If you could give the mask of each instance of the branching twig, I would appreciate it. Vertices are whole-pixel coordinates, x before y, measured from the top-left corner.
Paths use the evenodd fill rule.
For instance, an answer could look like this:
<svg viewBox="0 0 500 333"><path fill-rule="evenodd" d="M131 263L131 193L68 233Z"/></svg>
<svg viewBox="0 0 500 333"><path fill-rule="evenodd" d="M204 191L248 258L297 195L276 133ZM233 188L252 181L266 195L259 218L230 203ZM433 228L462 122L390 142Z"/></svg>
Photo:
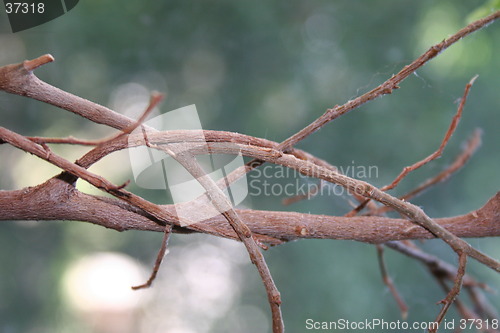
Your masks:
<svg viewBox="0 0 500 333"><path fill-rule="evenodd" d="M460 103L456 113L453 118L447 131L439 147L436 151L429 155L425 158L411 165L404 168L399 175L395 178L391 184L382 187L380 191L387 191L392 189L396 187L401 181L404 178L411 172L416 170L433 160L440 157L449 140L454 132L462 115L465 104L471 87L478 75L472 78L466 86ZM360 204L360 205L350 212L345 215L348 216L353 216L358 212L365 207L369 200L366 200Z"/></svg>
<svg viewBox="0 0 500 333"><path fill-rule="evenodd" d="M433 153L428 156L422 160L404 168L402 172L396 177L392 183L381 188L382 191L387 191L396 187L403 178L409 173L419 168L433 160L440 157L449 140L453 134L462 115L465 104L471 87L477 77L477 75L471 79L465 88L464 93L456 113L453 118L447 131L438 149Z"/></svg>
<svg viewBox="0 0 500 333"><path fill-rule="evenodd" d="M461 154L457 157L453 163L444 170L434 177L426 181L411 191L401 197L402 200L408 200L414 197L418 194L422 192L426 189L440 182L442 182L449 178L452 174L462 168L465 164L470 158L481 144L481 135L482 131L477 128L467 142Z"/></svg>
<svg viewBox="0 0 500 333"><path fill-rule="evenodd" d="M417 187L399 198L408 201L432 186L437 184L446 180L454 173L461 169L480 146L481 142L481 135L482 131L480 129L476 129L465 145L461 153L455 158L454 162L438 174L435 176L427 180ZM390 210L390 207L382 206L369 214L378 215L386 212Z"/></svg>
<svg viewBox="0 0 500 333"><path fill-rule="evenodd" d="M151 95L150 100L148 105L144 111L141 115L134 123L124 128L120 130L122 131L109 138L104 139L98 144L102 145L106 144L106 143L131 133L137 128L143 124L146 119L149 115L154 109L163 99L164 95L154 91Z"/></svg>
<svg viewBox="0 0 500 333"><path fill-rule="evenodd" d="M5 141L18 148L31 153L59 167L72 175L83 179L92 185L130 203L146 211L164 223L176 223L177 217L169 212L162 209L158 206L130 192L123 190L127 183L118 186L111 183L105 179L88 171L82 166L70 162L54 153L48 152L40 146L34 143L28 139L16 133L1 127L0 128L0 139Z"/></svg>
<svg viewBox="0 0 500 333"><path fill-rule="evenodd" d="M440 43L433 46L409 65L405 66L401 71L374 89L340 106L337 105L333 108L327 109L325 113L310 124L281 143L278 147L278 151L291 151L293 146L311 134L315 132L327 123L354 109L355 109L367 102L387 94L391 94L394 89L398 89L401 82L430 60L462 38L478 30L494 21L500 17L500 10L490 15L474 22L468 25ZM236 170L229 177L237 181L244 174L263 164L263 160L254 159L248 163L243 167ZM351 216L355 215L355 212L347 214ZM362 207L366 205L367 201Z"/></svg>
<svg viewBox="0 0 500 333"><path fill-rule="evenodd" d="M448 294L445 300L451 300L454 296L450 293L456 291L457 281L462 281L464 286L469 293L475 308L479 313L475 313L456 300L457 307L463 318L476 318L493 319L498 318L497 314L490 311L491 306L479 290L489 290L485 284L479 283L467 274L463 274L460 270L453 266L430 254L426 253L412 244L406 244L402 242L397 242L391 241L384 244L389 247L421 262L426 265L429 270L436 278ZM449 290L446 284L446 280L454 281L454 286L455 290ZM451 303L449 303L446 308L443 307L438 318L444 319L444 314Z"/></svg>
<svg viewBox="0 0 500 333"><path fill-rule="evenodd" d="M233 172L217 184L206 175L192 155L206 153L205 147L200 148L200 138L189 131L160 132L143 125L143 132L147 137L147 142L139 134L129 134L141 124L158 99L154 100L140 119L135 121L104 107L56 88L38 79L33 73L36 68L54 60L52 56L46 55L18 64L0 67L0 90L36 99L73 112L95 123L104 124L123 132L103 141L76 162L72 163L51 151L46 143L84 143L75 139L58 139L28 138L0 127L0 143L8 143L24 151L31 153L64 170L62 174L36 187L17 191L0 191L1 219L12 218L45 219L80 219L121 230L134 229L165 231L164 240L150 278L142 287L150 285L156 275L166 249L166 244L171 231L196 231L241 240L245 245L264 282L272 312L274 332L282 332L284 328L280 308L281 299L258 245L262 242L272 244L299 238L347 238L377 243L415 237L437 237L447 243L459 256L459 268L453 272L454 285L449 292L438 318L439 323L461 288L462 282L467 285L470 281L464 271L468 255L500 273L500 263L475 249L459 237L474 235L492 236L500 233L497 219L500 205L500 192L481 209L460 217L433 220L418 207L383 192L395 186L411 171L427 163L441 154L456 126L473 80L468 84L456 115L438 150L427 158L404 170L389 186L379 189L368 183L343 175L326 162L292 147L330 121L378 97L392 93L402 81L455 42L499 18L500 10L489 16L472 23L430 49L395 75L374 89L344 104L330 109L309 125L279 144L265 140L233 133L205 131L209 153L241 153L256 160ZM408 220L371 216L341 218L294 213L250 211L233 209L221 189L264 162L274 163L298 171L302 174L342 186L355 196L377 201L405 216ZM134 146L144 145L168 151L194 175L206 190L213 204L223 214L185 227L170 206L156 205L123 189L128 183L118 186L86 170L89 166L114 151ZM116 197L112 200L86 195L77 191L72 184L79 177ZM466 162L465 157L451 167L416 190L425 188L448 176ZM78 208L81 202L96 210L106 210L107 220ZM410 253L424 261L430 259L423 254L404 248L398 243L391 242L387 245ZM184 204L198 207L207 196ZM170 148L182 143L188 148L176 153ZM388 285L392 285L381 260L383 274ZM474 228L460 228L472 222ZM54 205L63 201L69 205Z"/></svg>

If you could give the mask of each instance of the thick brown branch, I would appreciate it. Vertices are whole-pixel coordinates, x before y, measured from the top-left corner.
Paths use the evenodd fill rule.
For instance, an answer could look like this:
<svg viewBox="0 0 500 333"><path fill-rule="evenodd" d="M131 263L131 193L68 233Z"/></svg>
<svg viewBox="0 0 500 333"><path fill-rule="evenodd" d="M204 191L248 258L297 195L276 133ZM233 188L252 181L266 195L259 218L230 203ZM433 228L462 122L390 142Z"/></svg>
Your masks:
<svg viewBox="0 0 500 333"><path fill-rule="evenodd" d="M460 263L453 286L437 321L443 320L446 311L466 280L465 265L468 255L500 273L500 263L475 249L459 237L500 236L500 191L481 209L462 216L433 220L418 207L388 194L370 184L342 175L333 166L303 152L293 149L294 145L330 121L378 97L392 93L402 81L455 42L499 18L500 10L489 16L474 22L433 47L378 87L351 101L328 110L312 123L280 144L232 133L213 133L211 140L197 142L187 130L161 133L144 125L143 132L148 137L147 142L127 133L142 123L148 111L137 122L101 106L58 89L40 80L33 74L33 70L54 60L50 55L0 68L0 90L36 99L73 112L93 122L106 125L123 131L118 135L103 142L75 163L53 153L46 143L78 142L77 140L28 138L0 127L0 143L8 143L59 167L66 172L38 186L17 191L0 191L0 219L58 219L87 221L118 230L132 229L166 231L165 241L172 227L174 232L200 232L240 240L247 246L252 262L256 264L266 287L273 314L274 332L282 332L283 326L279 305L280 296L257 244L263 243L276 244L297 238L325 238L350 239L374 243L382 243L393 240L439 237L459 255ZM88 167L113 151L141 145L172 152L171 148L187 142L190 146L187 155L204 153L207 145L209 153L241 154L255 158L254 163L238 169L217 184L208 177L199 177L208 194L184 204L203 215L203 206L209 199L223 214L184 227L172 206L156 205L123 189L125 185L117 186L105 179L88 171ZM351 217L347 218L283 212L266 212L254 210L236 210L227 206L227 201L220 189L264 162L271 162L297 171L304 175L340 185L356 197L377 201L405 216L408 220L371 216ZM118 199L101 198L80 193L72 184L78 177L113 195ZM438 151L415 165L414 169L440 155L456 125L463 107L470 83L467 88L457 114ZM165 247L162 247L152 277L156 274ZM404 171L391 185L395 186L411 168ZM201 171L185 166L199 176ZM235 143L229 147L226 142Z"/></svg>
<svg viewBox="0 0 500 333"><path fill-rule="evenodd" d="M154 217L148 215L119 200L92 196L80 192L71 185L61 180L54 178L43 184L37 186L14 191L0 191L0 220L73 220L86 221L119 231L130 230L139 230L163 232L165 228L160 224L154 222ZM370 216L359 216L351 218L291 212L251 210L235 210L255 235L268 238L257 238L266 243L275 244L272 240L281 239L286 241L304 238L321 239L345 239L371 243L383 243L392 240L435 238L432 234L404 219ZM434 220L459 237L491 237L500 236L500 191L483 207L465 215ZM228 238L237 239L236 235L223 216L218 216L196 224L196 231L202 230L209 233ZM174 206L165 204L162 209L174 213ZM173 232L186 232L190 226L185 228L176 227Z"/></svg>
<svg viewBox="0 0 500 333"><path fill-rule="evenodd" d="M239 146L242 154L285 166L297 170L302 174L311 177L319 178L332 183L340 185L352 193L381 202L402 214L417 224L423 227L439 238L446 242L455 252L463 252L495 270L500 272L500 263L482 253L435 222L424 213L422 209L412 204L393 197L366 182L360 181L341 174L333 170L322 167L308 161L304 161L288 154L282 154L272 149L240 145ZM19 148L24 149L40 157L89 182L93 185L143 209L160 220L166 217L171 220L177 218L170 215L153 204L129 192L124 191L107 182L103 179L90 173L85 169L75 164L69 162L50 152L43 154L44 150L29 140L4 128L0 128L0 138ZM221 149L221 153L231 153L232 148L224 144L220 147L214 144L210 150L213 154L217 148ZM136 144L144 144L142 140ZM163 133L153 132L152 135ZM191 154L197 147L190 150Z"/></svg>

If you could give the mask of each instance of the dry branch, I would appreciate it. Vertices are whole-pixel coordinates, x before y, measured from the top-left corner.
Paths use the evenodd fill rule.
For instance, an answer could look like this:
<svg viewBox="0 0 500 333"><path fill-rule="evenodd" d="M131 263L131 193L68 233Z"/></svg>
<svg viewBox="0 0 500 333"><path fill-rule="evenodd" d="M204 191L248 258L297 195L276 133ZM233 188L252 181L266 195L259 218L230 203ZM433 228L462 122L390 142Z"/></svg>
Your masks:
<svg viewBox="0 0 500 333"><path fill-rule="evenodd" d="M54 178L38 186L12 191L0 191L0 220L68 220L85 221L120 231L137 230L163 232L165 228L154 217L120 200L95 196L80 192L65 181L58 178ZM258 235L258 239L270 244L299 239L341 239L354 240L369 243L383 243L393 240L418 239L430 239L435 237L424 229L414 225L409 220L375 216L357 216L351 218L291 212L235 209L237 213L244 220L254 235ZM500 191L480 209L461 216L435 219L438 223L459 237L500 237ZM185 227L174 227L174 232L199 231L237 240L237 236L221 215L196 224L196 229L192 225ZM161 205L160 207L173 215L174 209L173 205Z"/></svg>
<svg viewBox="0 0 500 333"><path fill-rule="evenodd" d="M467 85L466 85L464 93L456 113L453 118L445 135L438 149L429 155L425 158L411 165L404 168L401 172L390 184L384 186L379 190L383 191L387 191L392 189L396 187L409 173L414 171L418 169L441 156L444 149L448 143L456 128L462 115L465 104L471 87L474 82L477 78L477 74L475 77L471 79ZM366 206L370 199L366 199L368 200L363 201L360 205L350 212L345 215L347 216L353 216Z"/></svg>
<svg viewBox="0 0 500 333"><path fill-rule="evenodd" d="M229 223L232 228L236 233L239 239L245 246L252 262L257 268L266 289L269 303L271 307L273 332L284 332L284 325L280 306L281 304L281 296L274 282L269 269L253 235L251 230L244 221L237 213L229 200L215 182L206 174L193 155L185 152L179 153L174 150L173 157L185 167L200 184L204 187L214 206Z"/></svg>
<svg viewBox="0 0 500 333"><path fill-rule="evenodd" d="M500 273L500 263L470 246L460 237L483 237L500 236L500 191L483 208L462 216L438 219L432 219L420 208L404 200L396 198L371 184L343 175L333 165L292 147L330 121L380 96L392 93L402 81L455 42L499 18L500 11L474 22L433 47L378 87L351 101L328 110L312 123L280 144L262 139L229 132L204 131L203 142L196 131L175 131L161 132L141 124L160 97L156 96L141 118L135 121L97 104L68 93L42 81L33 74L33 70L54 60L52 56L47 55L18 64L0 67L0 90L46 102L79 115L95 123L102 124L122 131L110 138L89 142L73 139L28 137L0 127L0 143L7 143L61 168L63 173L37 186L14 191L0 191L0 220L23 219L50 220L81 220L122 231L133 229L165 232L164 241L151 277L145 285L149 285L154 278L164 253L169 232L200 232L242 241L245 245L252 261L257 267L266 288L273 318L273 332L284 332L280 309L280 296L257 244L265 243L273 245L300 238L350 239L372 243L381 243L398 240L439 237L457 253L460 264L454 275L454 285L445 299L443 308L437 318L440 322L466 280L465 267L467 257L471 257ZM316 215L299 213L233 209L222 192L223 187L266 162L280 165L297 171L304 175L342 186L359 200L374 200L399 213L407 219L396 219L379 216L363 216L343 217ZM176 158L201 182L207 193L195 200L182 204L199 211L205 204L211 202L222 214L197 223L181 223L172 205L156 205L124 189L127 184L117 186L100 176L90 172L86 169L112 152L140 145L166 151ZM238 154L254 158L253 162L238 169L217 183L204 174L192 156L205 153L207 145L209 153ZM94 148L74 163L52 152L47 143L96 144ZM106 198L80 193L73 185L79 177L116 198ZM418 167L439 156L457 124L471 83L466 88L458 113L437 152L414 166ZM423 189L448 176L462 165L476 146L471 144L458 163L422 186ZM142 134L131 133L138 126L142 126ZM178 145L183 145L182 154L176 154ZM396 177L395 185L407 174Z"/></svg>
<svg viewBox="0 0 500 333"><path fill-rule="evenodd" d="M135 290L141 289L148 288L152 285L153 281L155 280L160 268L161 264L166 253L167 249L168 242L172 231L172 225L166 225L164 229L164 234L161 246L158 252L156 260L151 274L147 281L143 284L137 286L133 286L132 289Z"/></svg>
<svg viewBox="0 0 500 333"><path fill-rule="evenodd" d="M462 151L455 159L453 163L435 176L427 180L417 187L400 197L401 200L408 200L415 197L430 187L446 180L454 173L461 169L480 146L481 142L481 136L482 132L480 129L476 129L465 145ZM383 206L369 213L373 215L378 215L386 212L390 210L390 207Z"/></svg>
<svg viewBox="0 0 500 333"><path fill-rule="evenodd" d="M374 89L340 106L336 106L328 110L313 122L300 131L286 139L280 146L280 150L287 150L305 138L319 129L327 123L368 102L386 94L391 94L394 89L398 89L401 82L440 53L459 40L491 23L500 17L500 11L496 11L490 15L474 22L468 25L440 43L433 46L427 51L410 64L406 66L395 75Z"/></svg>
<svg viewBox="0 0 500 333"><path fill-rule="evenodd" d="M445 300L451 299L456 291L448 287L447 281L452 281L456 287L457 280L462 281L462 285L470 295L474 310L470 309L457 298L453 301L462 318L467 319L491 320L498 318L498 314L494 311L486 298L481 291L484 290L491 291L487 285L479 283L470 276L460 271L460 265L458 268L438 258L423 251L411 242L390 241L385 244L385 245L425 264L432 275L438 282L448 295L446 296ZM442 308L436 322L443 319L447 309L451 303L448 303L447 306ZM499 332L494 329L486 329L485 332Z"/></svg>

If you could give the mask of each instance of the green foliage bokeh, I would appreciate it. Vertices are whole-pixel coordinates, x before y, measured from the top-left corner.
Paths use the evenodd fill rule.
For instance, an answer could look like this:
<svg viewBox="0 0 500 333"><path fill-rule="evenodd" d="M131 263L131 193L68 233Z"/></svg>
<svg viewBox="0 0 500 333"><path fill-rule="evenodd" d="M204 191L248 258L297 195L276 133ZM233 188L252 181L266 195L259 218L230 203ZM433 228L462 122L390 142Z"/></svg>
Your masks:
<svg viewBox="0 0 500 333"><path fill-rule="evenodd" d="M268 1L110 1L82 0L71 12L49 23L14 35L10 33L4 14L0 14L0 66L51 53L57 61L36 71L39 77L56 86L109 107L117 87L132 82L166 93L167 97L161 108L163 112L196 103L204 128L239 132L280 142L336 104L342 104L381 83L430 47L460 29L479 6L486 12L483 1L367 1L363 2L318 0ZM327 125L298 146L336 165L376 165L379 171L378 178L369 180L378 186L388 183L402 168L431 153L437 148L456 109L466 83L476 74L480 76L473 87L460 124L443 157L408 177L395 194L403 193L451 163L463 143L477 126L484 130L482 147L464 169L447 182L428 191L414 201L434 217L458 215L478 208L500 189L498 143L500 66L500 30L496 23L459 42L409 78L392 94L369 103ZM95 227L63 222L43 222L34 227L8 222L0 226L0 332L52 332L60 330L65 312L58 285L68 263L87 252L109 250L126 253L150 265L162 236L136 232L118 233ZM287 332L303 332L306 318L319 320L381 318L394 321L400 318L394 301L381 282L374 246L344 241L311 240L295 242L271 249L265 254L284 301L283 310ZM26 135L98 137L111 132L65 111L17 96L1 93L0 115L1 125ZM433 305L444 295L421 265L387 250L388 268L409 305L411 321L433 320L437 310ZM281 198L256 197L248 204L257 209L281 210L288 209L321 214L341 215L349 209L346 199L318 198L287 207L281 205ZM22 155L3 145L0 149L0 189L13 189L23 175L15 165ZM243 269L249 276L242 288L241 303L256 305L268 314L265 293L253 266ZM500 284L499 277L480 265L471 265L471 273L497 289ZM455 257L440 242L427 242L424 247L454 263ZM498 240L487 239L470 241L493 256L499 251ZM491 297L490 301L498 308L500 299ZM219 323L212 332L220 332L225 325ZM174 244L186 236L174 236Z"/></svg>

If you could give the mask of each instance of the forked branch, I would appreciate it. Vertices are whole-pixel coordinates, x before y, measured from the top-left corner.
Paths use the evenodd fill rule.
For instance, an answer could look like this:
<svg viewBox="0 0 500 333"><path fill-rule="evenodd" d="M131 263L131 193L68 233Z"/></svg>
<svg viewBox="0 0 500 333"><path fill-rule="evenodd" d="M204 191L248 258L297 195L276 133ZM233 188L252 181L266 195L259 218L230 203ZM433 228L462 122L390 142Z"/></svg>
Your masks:
<svg viewBox="0 0 500 333"><path fill-rule="evenodd" d="M160 95L154 95L149 107L138 120L133 120L102 106L63 91L40 80L32 73L35 69L54 60L53 56L47 55L18 64L0 67L0 90L46 102L79 115L95 123L106 125L121 131L110 138L91 142L70 138L54 138L26 137L0 126L0 143L7 143L61 168L63 173L38 186L17 191L0 191L0 219L50 219L83 220L120 230L134 229L164 231L164 239L150 279L138 288L149 286L155 277L166 250L168 238L171 232L200 232L239 240L243 242L265 285L272 312L274 333L283 332L284 328L280 307L281 298L259 247L263 243L275 245L297 238L326 238L353 239L374 243L405 239L438 237L447 243L458 255L459 265L455 274L454 283L443 303L443 307L437 319L439 323L467 280L465 272L467 257L471 257L500 273L500 263L471 246L460 237L500 236L500 192L482 208L463 216L444 219L432 219L420 208L406 201L392 196L384 191L395 186L411 171L427 163L440 155L457 125L473 80L467 85L456 115L438 150L425 159L404 170L389 186L380 189L370 184L342 174L330 164L293 147L299 142L329 122L369 101L392 92L402 81L455 42L499 18L500 10L488 16L472 23L430 49L379 86L347 103L330 109L302 130L280 143L234 133L211 131L203 131L204 139L210 153L239 154L255 159L217 182L207 176L194 157L207 152L200 148L200 137L191 131L174 131L162 132L142 125L148 114L161 99ZM304 175L342 186L358 199L376 201L407 218L395 219L379 216L355 216L351 217L317 216L308 214L234 209L224 194L223 188L264 163L271 163L295 170ZM198 207L208 198L221 214L197 223L187 223L179 218L171 205L156 205L126 190L127 183L116 186L104 178L87 170L91 165L115 151L141 145L166 151L179 161L200 183L206 189L206 195L184 204ZM74 163L52 152L47 145L51 143L80 144L96 145L93 149ZM478 145L479 133L453 166L409 194L413 195L448 176L462 165ZM114 199L91 196L78 192L73 184L79 178L112 195ZM181 151L171 150L180 143L188 147ZM95 215L96 210L106 211L105 218ZM143 133L132 133L139 125ZM386 283L391 287L391 281L385 272ZM398 247L397 243L387 243L392 247ZM88 213L81 205L91 208ZM386 268L381 260L382 272Z"/></svg>

